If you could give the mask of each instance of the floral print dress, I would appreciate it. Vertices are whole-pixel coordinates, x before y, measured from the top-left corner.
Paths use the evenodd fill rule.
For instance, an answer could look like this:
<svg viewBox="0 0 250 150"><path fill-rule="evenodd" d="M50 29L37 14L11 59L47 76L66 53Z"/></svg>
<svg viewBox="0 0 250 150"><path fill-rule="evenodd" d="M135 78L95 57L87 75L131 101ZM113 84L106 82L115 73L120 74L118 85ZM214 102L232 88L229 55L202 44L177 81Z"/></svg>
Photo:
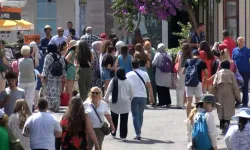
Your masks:
<svg viewBox="0 0 250 150"><path fill-rule="evenodd" d="M69 131L68 128L68 119L64 116L61 121L60 123L62 127L62 131L61 144L61 149L64 150L88 150L88 146L87 137L85 130L83 128L81 131L80 130L76 136L72 136Z"/></svg>
<svg viewBox="0 0 250 150"><path fill-rule="evenodd" d="M91 87L95 87L96 86L100 88L102 88L101 72L100 69L99 57L97 53L98 52L93 52L94 58L94 59L91 63L94 69L94 75L91 85Z"/></svg>

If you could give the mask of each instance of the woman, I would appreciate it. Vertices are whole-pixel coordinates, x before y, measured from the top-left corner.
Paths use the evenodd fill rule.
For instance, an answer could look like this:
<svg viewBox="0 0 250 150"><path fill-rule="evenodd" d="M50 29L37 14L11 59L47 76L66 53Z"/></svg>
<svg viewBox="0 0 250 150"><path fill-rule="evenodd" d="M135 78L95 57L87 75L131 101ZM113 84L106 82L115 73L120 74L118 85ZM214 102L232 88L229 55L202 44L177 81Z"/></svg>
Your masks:
<svg viewBox="0 0 250 150"><path fill-rule="evenodd" d="M75 81L76 73L76 66L74 64L76 52L76 49L78 45L77 41L73 40L72 39L69 43L68 51L67 51L65 56L66 66L67 77L66 78L66 90L69 96L69 98L70 100L72 96L73 86Z"/></svg>
<svg viewBox="0 0 250 150"><path fill-rule="evenodd" d="M116 76L118 77L114 77L109 84L107 92L104 98L106 102L110 103L111 114L115 129L117 129L119 114L120 116L120 137L122 141L125 141L127 136L128 129L127 124L128 126L128 117L129 113L131 110L131 102L133 98L133 91L132 86L126 77L126 73L124 69L120 68L117 71ZM112 133L113 139L116 135L116 131Z"/></svg>
<svg viewBox="0 0 250 150"><path fill-rule="evenodd" d="M48 54L46 55L43 69L41 77L42 81L44 84L44 95L46 99L49 103L49 110L54 112L58 112L59 111L60 103L60 98L62 90L61 91L62 86L62 82L65 82L66 73L65 68L65 63L64 59L58 51L57 46L53 44L49 44L47 48L47 50ZM59 65L60 66L55 66L55 64ZM56 74L55 72L56 70Z"/></svg>
<svg viewBox="0 0 250 150"><path fill-rule="evenodd" d="M147 69L145 69L150 67L150 65L149 58L147 54L145 52L143 48L142 44L138 43L137 45L136 43L135 50L134 58L136 58L140 60L140 69L146 72L147 72Z"/></svg>
<svg viewBox="0 0 250 150"><path fill-rule="evenodd" d="M33 60L34 60L34 64L35 68L39 66L39 61L41 58L41 56L36 42L34 41L33 40L30 44L30 49L31 55L30 55Z"/></svg>
<svg viewBox="0 0 250 150"><path fill-rule="evenodd" d="M16 60L11 63L11 70L16 73L19 74L18 63L19 59L23 57L22 56L20 52L16 52L15 54L15 58Z"/></svg>
<svg viewBox="0 0 250 150"><path fill-rule="evenodd" d="M0 111L0 149L3 150L10 150L10 143L8 131L7 129L8 125L8 117L1 108Z"/></svg>
<svg viewBox="0 0 250 150"><path fill-rule="evenodd" d="M90 119L96 135L99 145L100 150L102 149L102 145L104 138L104 134L102 128L104 120L104 116L107 119L110 124L112 133L113 132L115 132L115 128L111 118L110 111L108 106L107 103L102 100L102 94L101 89L97 87L93 87L90 91L88 100L84 102L85 113L87 114ZM89 150L92 150L93 146L93 142L90 138L88 141ZM100 121L96 113L97 111L98 114L99 116L102 122L102 124ZM95 113L95 109L96 111Z"/></svg>
<svg viewBox="0 0 250 150"><path fill-rule="evenodd" d="M101 77L100 66L99 68L100 64L98 63L100 63L99 59L101 54L102 43L101 41L97 41L93 43L92 44L92 51L94 58L92 62L91 63L94 71L94 75L91 85L91 87L95 87L96 86L100 88L102 88L102 84Z"/></svg>
<svg viewBox="0 0 250 150"><path fill-rule="evenodd" d="M186 97L185 94L185 75L183 75L182 70L185 66L185 64L187 60L192 58L192 51L190 45L189 47L189 43L182 43L181 50L181 56L179 53L177 60L178 66L177 70L177 74L176 91L177 105L177 109L179 109L183 108Z"/></svg>
<svg viewBox="0 0 250 150"><path fill-rule="evenodd" d="M218 135L216 126L213 114L212 113L213 110L215 105L221 105L218 103L216 103L216 101L215 97L211 94L204 94L201 98L201 100L197 103L196 104L196 108L192 110L192 111L189 116L187 122L187 130L188 146L187 145L188 150L190 150L203 149L200 147L192 147L195 145L191 145L195 142L192 138L192 132L194 125L197 120L199 120L200 116L204 115L207 126L208 132L207 130L207 135L203 135L206 136L208 136L211 142L211 148L208 148L208 150L217 150L217 137ZM203 145L198 145L201 146L205 146Z"/></svg>
<svg viewBox="0 0 250 150"><path fill-rule="evenodd" d="M142 44L143 42L143 38L141 34L141 31L138 27L137 30L136 28L134 32L133 43L132 41L133 45L139 44L138 43Z"/></svg>
<svg viewBox="0 0 250 150"><path fill-rule="evenodd" d="M110 46L108 47L108 53L103 56L102 65L102 73L101 71L102 80L104 81L104 85L105 91L107 90L109 83L111 79L114 75L115 68L114 65L115 48L116 47Z"/></svg>
<svg viewBox="0 0 250 150"><path fill-rule="evenodd" d="M250 130L250 109L248 108L242 108L238 114L232 118L238 120L238 125L232 125L229 129L225 137L225 142L228 150L249 150L250 148L250 142L249 144L250 136L249 138Z"/></svg>
<svg viewBox="0 0 250 150"><path fill-rule="evenodd" d="M91 125L90 119L85 115L84 108L82 101L80 97L73 97L70 101L69 106L66 113L64 114L60 123L62 127L61 148L63 150L73 150L75 149L88 150L88 141L87 137L88 135L93 142L95 146L95 149L97 150L99 149L99 145L94 131Z"/></svg>
<svg viewBox="0 0 250 150"><path fill-rule="evenodd" d="M230 52L229 54L228 46L225 44L220 44L218 48L220 52L220 59L221 61L226 60L228 60L230 63L230 70L235 73L238 71L238 70L234 62L230 57ZM222 68L220 66L219 64L218 70Z"/></svg>
<svg viewBox="0 0 250 150"><path fill-rule="evenodd" d="M78 82L79 90L81 99L84 101L86 100L88 94L88 90L89 91L93 76L93 72L91 66L91 62L93 59L93 57L90 49L89 48L88 43L84 41L81 41L78 46L78 53L77 62L80 66L78 73L79 77Z"/></svg>
<svg viewBox="0 0 250 150"><path fill-rule="evenodd" d="M58 47L59 49L59 53L61 53L61 56L65 57L65 55L67 51L67 44L64 40L61 44L60 43Z"/></svg>
<svg viewBox="0 0 250 150"><path fill-rule="evenodd" d="M230 68L230 62L226 60L225 60L221 62L221 70L216 73L213 84L212 94L214 94L216 98L217 102L221 103L222 105L218 107L217 111L218 113L218 117L220 121L220 130L221 128L224 135L227 131L230 124L231 117L235 114L235 101L240 101L241 96L237 82L234 76L234 73L229 70Z"/></svg>
<svg viewBox="0 0 250 150"><path fill-rule="evenodd" d="M121 53L118 57L118 59L116 59L115 66L116 70L119 66L119 68L123 68L124 69L126 74L131 71L132 71L132 57L128 52L128 47L126 46L122 46L121 49Z"/></svg>
<svg viewBox="0 0 250 150"><path fill-rule="evenodd" d="M148 55L149 61L149 67L147 68L147 72L150 78L151 84L153 89L154 99L157 100L156 97L157 93L157 89L156 85L155 80L156 67L154 67L152 66L152 62L154 58L156 52L155 52L156 50L154 49L149 41L145 41L144 46L145 53ZM156 100L154 105L156 105L157 101Z"/></svg>
<svg viewBox="0 0 250 150"><path fill-rule="evenodd" d="M214 54L211 50L209 45L208 42L204 41L203 40L200 44L199 52L200 54L200 58L206 63L208 71L208 75L207 78L209 78L213 76L212 71L212 66L215 59ZM203 83L202 81L202 86L203 92L204 94L211 91L212 87L212 81L204 81ZM204 71L202 74L202 78L204 78Z"/></svg>
<svg viewBox="0 0 250 150"><path fill-rule="evenodd" d="M108 48L111 44L112 43L108 40L106 40L102 42L102 46L101 51L99 63L100 67L100 71L102 72L102 63L103 57L107 52Z"/></svg>
<svg viewBox="0 0 250 150"><path fill-rule="evenodd" d="M21 144L24 148L26 150L30 149L30 142L29 137L24 137L22 134L23 128L25 123L29 116L31 116L31 113L28 107L26 100L22 99L20 99L16 101L14 108L14 112L9 118L8 125L11 130L12 130L14 135L19 139Z"/></svg>
<svg viewBox="0 0 250 150"><path fill-rule="evenodd" d="M170 88L172 84L171 83L171 72L167 73L161 71L157 65L161 64L162 63L158 63L163 61L163 57L167 57L171 62L172 60L171 56L167 54L165 50L166 48L164 44L162 43L158 45L157 51L158 51L155 55L153 62L152 60L152 65L156 67L156 73L155 78L157 89L159 102L158 106L162 106L166 105L166 107L170 107L171 103ZM169 65L171 65L170 63Z"/></svg>
<svg viewBox="0 0 250 150"><path fill-rule="evenodd" d="M18 66L19 70L18 83L18 87L22 88L25 92L25 97L29 107L30 111L32 112L33 101L35 97L35 90L36 86L34 68L34 63L32 59L30 57L30 47L28 46L23 46L21 50L21 54L23 55L23 58L19 59Z"/></svg>

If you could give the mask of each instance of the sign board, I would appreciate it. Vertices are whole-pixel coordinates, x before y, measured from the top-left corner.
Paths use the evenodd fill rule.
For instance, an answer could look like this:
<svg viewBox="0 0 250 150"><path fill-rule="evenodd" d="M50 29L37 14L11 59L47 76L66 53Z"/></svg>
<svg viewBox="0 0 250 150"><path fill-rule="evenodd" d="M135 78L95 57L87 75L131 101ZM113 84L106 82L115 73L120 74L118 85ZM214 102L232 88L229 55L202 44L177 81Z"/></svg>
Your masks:
<svg viewBox="0 0 250 150"><path fill-rule="evenodd" d="M36 34L31 34L33 35L24 35L24 44L28 44L27 45L31 43L33 41L35 41L39 46L40 42L40 35Z"/></svg>
<svg viewBox="0 0 250 150"><path fill-rule="evenodd" d="M0 19L9 20L21 20L21 13L22 9L20 8L3 7L0 7Z"/></svg>

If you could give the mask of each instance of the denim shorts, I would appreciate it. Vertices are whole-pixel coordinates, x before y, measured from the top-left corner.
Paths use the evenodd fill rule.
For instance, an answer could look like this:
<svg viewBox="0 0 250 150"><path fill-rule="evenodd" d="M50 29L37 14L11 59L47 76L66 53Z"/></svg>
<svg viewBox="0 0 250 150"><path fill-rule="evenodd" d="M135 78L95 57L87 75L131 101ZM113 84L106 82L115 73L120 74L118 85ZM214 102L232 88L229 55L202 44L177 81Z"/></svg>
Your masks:
<svg viewBox="0 0 250 150"><path fill-rule="evenodd" d="M111 71L105 68L102 68L102 71L101 76L103 81L107 80L111 80L112 79L110 75L111 73Z"/></svg>

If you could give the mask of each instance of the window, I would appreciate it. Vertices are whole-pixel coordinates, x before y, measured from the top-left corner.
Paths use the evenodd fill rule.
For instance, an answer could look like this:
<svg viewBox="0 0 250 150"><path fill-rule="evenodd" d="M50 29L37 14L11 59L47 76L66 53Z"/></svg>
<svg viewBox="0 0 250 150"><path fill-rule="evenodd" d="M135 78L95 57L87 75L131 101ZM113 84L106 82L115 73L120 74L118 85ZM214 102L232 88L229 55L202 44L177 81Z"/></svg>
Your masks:
<svg viewBox="0 0 250 150"><path fill-rule="evenodd" d="M45 25L50 25L53 30L52 31L53 36L55 33L56 35L56 31L57 25L56 26L57 19L56 21L57 16L56 11L57 13L56 4L56 0L51 0L51 2L48 2L48 0L37 0L37 17L36 32L38 35L39 33L42 38L44 35L44 29Z"/></svg>
<svg viewBox="0 0 250 150"><path fill-rule="evenodd" d="M239 32L239 23L238 25L239 21L239 0L225 0L224 3L224 28L228 30L230 34L231 37L236 40L238 36Z"/></svg>

